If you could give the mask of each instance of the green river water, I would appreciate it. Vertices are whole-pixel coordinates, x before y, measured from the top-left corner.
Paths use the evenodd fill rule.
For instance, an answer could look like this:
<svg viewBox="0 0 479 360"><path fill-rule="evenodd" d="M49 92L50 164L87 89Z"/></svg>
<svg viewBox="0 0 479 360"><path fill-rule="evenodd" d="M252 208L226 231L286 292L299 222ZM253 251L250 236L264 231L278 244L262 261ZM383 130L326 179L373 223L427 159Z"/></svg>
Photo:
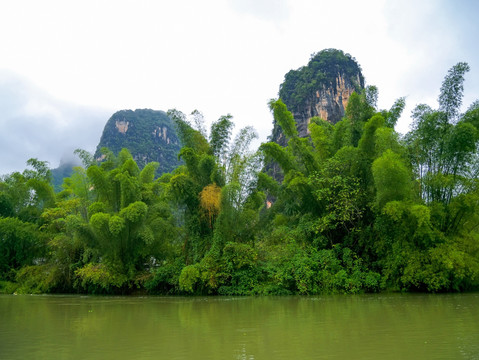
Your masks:
<svg viewBox="0 0 479 360"><path fill-rule="evenodd" d="M0 359L194 359L479 359L479 293L436 295L414 294L385 294L350 296L276 297L122 297L0 295Z"/></svg>

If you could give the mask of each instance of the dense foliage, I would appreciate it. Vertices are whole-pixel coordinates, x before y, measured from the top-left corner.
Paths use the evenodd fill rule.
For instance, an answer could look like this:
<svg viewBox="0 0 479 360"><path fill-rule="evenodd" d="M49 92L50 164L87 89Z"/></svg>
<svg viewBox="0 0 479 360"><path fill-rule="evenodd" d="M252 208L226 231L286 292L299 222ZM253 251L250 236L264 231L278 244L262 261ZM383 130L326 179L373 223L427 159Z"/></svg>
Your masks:
<svg viewBox="0 0 479 360"><path fill-rule="evenodd" d="M124 149L117 153L104 149L102 162L98 163L85 151L77 151L85 164L65 180L61 193L53 193L50 173L45 163L34 159L29 161L30 169L3 177L0 184L0 289L5 292L53 292L183 294L306 294L374 292L383 290L418 291L461 291L479 288L479 194L478 179L479 102L474 103L464 115L459 113L467 64L459 63L448 72L441 89L438 110L421 104L415 108L412 130L404 138L394 131L394 126L404 107L404 99L400 99L388 110L376 110L377 91L352 94L344 119L335 125L314 117L309 125L310 137L300 138L292 115L281 100L270 101L274 118L288 139L286 148L272 142L262 144L257 152L248 151L249 145L256 135L252 128L244 128L232 139L233 122L230 114L213 122L208 136L199 116L192 125L184 114L175 110L169 112L183 147L178 155L184 164L158 178L155 174L159 163L150 162L140 169L130 152ZM261 170L270 160L276 162L284 175L280 183Z"/></svg>

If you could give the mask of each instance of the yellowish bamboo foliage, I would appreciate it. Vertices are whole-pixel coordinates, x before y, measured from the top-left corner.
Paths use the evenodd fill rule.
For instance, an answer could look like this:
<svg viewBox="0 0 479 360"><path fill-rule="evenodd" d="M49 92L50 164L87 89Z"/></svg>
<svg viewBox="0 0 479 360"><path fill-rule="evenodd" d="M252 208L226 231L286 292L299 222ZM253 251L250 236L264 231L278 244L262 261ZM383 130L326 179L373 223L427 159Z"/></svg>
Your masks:
<svg viewBox="0 0 479 360"><path fill-rule="evenodd" d="M221 188L214 183L203 188L199 195L200 197L200 203L203 214L208 218L209 226L212 227L213 220L219 213L221 205Z"/></svg>

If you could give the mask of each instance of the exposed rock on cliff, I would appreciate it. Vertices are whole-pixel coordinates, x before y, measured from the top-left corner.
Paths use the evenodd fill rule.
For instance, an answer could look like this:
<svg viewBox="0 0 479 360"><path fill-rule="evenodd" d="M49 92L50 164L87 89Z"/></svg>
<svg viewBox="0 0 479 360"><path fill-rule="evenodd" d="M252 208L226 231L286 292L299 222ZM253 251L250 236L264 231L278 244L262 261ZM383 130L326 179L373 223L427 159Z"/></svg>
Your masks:
<svg viewBox="0 0 479 360"><path fill-rule="evenodd" d="M158 174L170 172L180 164L178 160L177 155L180 149L180 144L175 131L175 126L165 112L146 109L133 110L125 110L119 111L112 115L106 124L95 154L96 159L101 157L100 148L106 147L116 154L123 148L127 148L141 169L149 162L159 162Z"/></svg>
<svg viewBox="0 0 479 360"><path fill-rule="evenodd" d="M342 119L350 96L354 91L359 92L364 88L364 79L359 64L348 54L344 54L341 50L331 49L326 49L312 56L307 66L294 70L289 71L285 76L285 80L280 86L279 96L293 114L297 124L299 136L304 137L308 136L308 126L312 117L317 116L334 124ZM282 145L286 145L286 141L278 125L274 124L272 140Z"/></svg>

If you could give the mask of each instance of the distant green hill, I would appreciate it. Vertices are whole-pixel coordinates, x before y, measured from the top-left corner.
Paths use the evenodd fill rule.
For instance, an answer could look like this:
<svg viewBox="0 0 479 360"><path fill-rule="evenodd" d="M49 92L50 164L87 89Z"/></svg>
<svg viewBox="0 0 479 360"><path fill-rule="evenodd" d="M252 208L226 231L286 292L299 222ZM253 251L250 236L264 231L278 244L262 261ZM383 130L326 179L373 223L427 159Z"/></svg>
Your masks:
<svg viewBox="0 0 479 360"><path fill-rule="evenodd" d="M140 168L144 167L147 163L157 161L160 165L157 171L158 175L171 171L180 164L177 156L180 149L180 143L176 134L175 125L165 112L148 109L138 109L134 111L130 110L125 110L119 111L113 114L106 124L99 143L96 150L95 157L100 159L101 155L101 148L106 147L116 154L123 148L127 148L131 153Z"/></svg>
<svg viewBox="0 0 479 360"><path fill-rule="evenodd" d="M59 166L57 168L51 169L52 176L54 189L57 193L58 192L62 190L63 179L71 176L73 172L73 168L76 166L81 166L81 165L80 161L68 160L70 161L61 162Z"/></svg>

